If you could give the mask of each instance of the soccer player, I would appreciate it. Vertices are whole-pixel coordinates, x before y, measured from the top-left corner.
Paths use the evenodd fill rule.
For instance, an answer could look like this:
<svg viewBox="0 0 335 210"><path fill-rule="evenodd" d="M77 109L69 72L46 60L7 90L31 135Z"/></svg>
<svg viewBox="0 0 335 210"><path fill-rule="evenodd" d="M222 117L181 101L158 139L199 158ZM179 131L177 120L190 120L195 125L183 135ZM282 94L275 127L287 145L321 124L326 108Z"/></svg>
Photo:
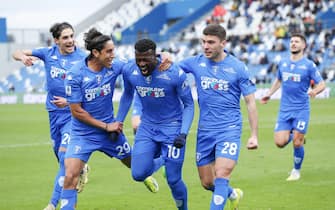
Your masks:
<svg viewBox="0 0 335 210"><path fill-rule="evenodd" d="M187 189L185 184L182 179L182 168L184 160L186 138L193 119L194 111L194 104L189 86L186 80L186 74L175 65L171 65L166 71L162 72L157 69L160 61L156 56L156 45L151 39L141 39L135 43L135 61L130 62L123 68L124 90L120 103L117 121L123 122L131 105L133 95L135 90L139 97L143 108L142 109L141 122L137 131L133 148L132 159L132 175L134 180L139 181L143 181L145 177L150 176L153 172L157 170L157 165L153 159L158 156L163 157L166 171L166 177L178 210L187 210Z"/></svg>
<svg viewBox="0 0 335 210"><path fill-rule="evenodd" d="M212 210L222 210L229 198L230 209L237 209L243 193L240 189L234 189L230 187L229 182L232 172L238 160L241 144L242 122L242 117L240 107L240 99L242 94L246 103L251 131L251 136L248 140L247 145L247 149L256 149L258 146L258 120L257 111L254 94L256 90L254 83L249 79L249 73L245 64L224 50L226 43L226 31L220 24L209 24L203 31L202 42L203 54L195 56L182 60L178 65L187 73L192 73L195 78L197 88L198 100L200 111L197 136L196 157L196 161L199 175L202 185L205 189L213 192L210 208Z"/></svg>
<svg viewBox="0 0 335 210"><path fill-rule="evenodd" d="M72 115L72 124L71 141L68 147L65 157L65 162L66 172L63 190L61 196L61 210L74 210L77 202L77 193L76 186L81 170L88 161L92 153L96 151L101 151L110 157L114 157L118 159L129 168L131 163L131 148L125 136L121 132L124 124L115 121L113 114L113 106L112 101L115 82L118 76L121 72L122 67L125 63L118 60L114 60L114 45L110 36L104 35L93 28L85 34L85 47L90 53L86 58L75 65L71 70L67 76L65 82L66 93ZM151 192L155 192L159 189L154 177L146 177L144 182Z"/></svg>
<svg viewBox="0 0 335 210"><path fill-rule="evenodd" d="M56 176L54 184L54 188L51 200L45 210L51 210L55 209L59 201L65 172L64 163L64 156L68 143L70 140L71 113L67 102L65 98L65 93L64 80L67 73L74 64L85 57L85 52L75 46L74 35L74 29L70 24L66 22L56 23L49 29L54 39L55 44L50 47L37 48L32 50L18 50L13 53L13 59L20 61L27 66L32 66L36 57L44 61L46 73L46 81L47 91L46 108L49 114L49 119L51 140L53 141L53 150L59 162L59 169ZM78 187L79 192L83 189L83 185L87 180L88 166L85 166Z"/></svg>
<svg viewBox="0 0 335 210"><path fill-rule="evenodd" d="M304 157L304 138L308 128L310 112L309 97L313 98L325 89L325 84L314 62L304 56L304 51L306 48L306 38L301 34L293 34L290 39L290 57L280 61L278 68L277 77L266 95L261 99L261 103L266 104L274 93L281 87L281 97L279 113L275 127L274 140L276 145L280 148L284 147L293 140L294 154L294 166L289 176L286 180L289 181L295 181L300 179L300 171ZM314 84L314 86L310 91L309 88L312 80Z"/></svg>

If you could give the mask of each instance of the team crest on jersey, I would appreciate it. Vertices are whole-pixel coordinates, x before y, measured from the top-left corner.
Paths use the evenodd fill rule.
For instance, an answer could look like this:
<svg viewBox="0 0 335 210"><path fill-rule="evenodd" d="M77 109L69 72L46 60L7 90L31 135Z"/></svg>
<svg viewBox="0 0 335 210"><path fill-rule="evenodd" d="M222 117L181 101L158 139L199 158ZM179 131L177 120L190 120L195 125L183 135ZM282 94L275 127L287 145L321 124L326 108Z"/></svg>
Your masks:
<svg viewBox="0 0 335 210"><path fill-rule="evenodd" d="M102 80L102 75L96 75L96 80L98 84L100 84Z"/></svg>
<svg viewBox="0 0 335 210"><path fill-rule="evenodd" d="M152 76L150 75L146 77L145 76L145 80L147 84L150 84L152 80Z"/></svg>

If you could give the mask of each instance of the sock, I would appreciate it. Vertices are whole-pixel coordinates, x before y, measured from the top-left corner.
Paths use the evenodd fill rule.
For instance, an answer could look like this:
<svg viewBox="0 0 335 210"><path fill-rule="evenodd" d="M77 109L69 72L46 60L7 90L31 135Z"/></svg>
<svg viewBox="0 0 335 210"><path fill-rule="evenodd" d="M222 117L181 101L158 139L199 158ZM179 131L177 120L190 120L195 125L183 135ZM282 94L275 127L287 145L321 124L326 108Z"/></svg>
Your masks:
<svg viewBox="0 0 335 210"><path fill-rule="evenodd" d="M164 164L164 162L165 162L163 157L161 156L159 157L154 159L154 162L153 173L160 169Z"/></svg>
<svg viewBox="0 0 335 210"><path fill-rule="evenodd" d="M300 146L302 147L294 148L294 168L298 170L302 169L301 168L302 163L304 158L304 146Z"/></svg>
<svg viewBox="0 0 335 210"><path fill-rule="evenodd" d="M181 180L180 179L177 183L172 186L170 186L172 194L175 200L176 205L178 209L179 210L188 210L187 199L188 201L187 190L185 183Z"/></svg>
<svg viewBox="0 0 335 210"><path fill-rule="evenodd" d="M61 194L61 210L74 210L77 202L77 190L75 189L63 189L62 193Z"/></svg>
<svg viewBox="0 0 335 210"><path fill-rule="evenodd" d="M216 178L214 182L215 185L215 189L212 198L210 206L210 210L220 210L224 209L225 204L227 200L228 196L229 180L228 180L224 178Z"/></svg>
<svg viewBox="0 0 335 210"><path fill-rule="evenodd" d="M228 186L228 198L232 199L236 199L237 196L235 192L231 186L229 184Z"/></svg>
<svg viewBox="0 0 335 210"><path fill-rule="evenodd" d="M57 207L58 203L60 199L63 185L64 181L65 172L64 159L65 152L59 152L58 155L60 159L59 164L59 169L57 174L55 178L54 185L53 193L51 198L50 203L54 205L53 206Z"/></svg>
<svg viewBox="0 0 335 210"><path fill-rule="evenodd" d="M213 192L215 191L215 186L213 186L215 185L211 186L208 188L205 189Z"/></svg>
<svg viewBox="0 0 335 210"><path fill-rule="evenodd" d="M289 138L287 142L284 146L288 145L293 139L293 133L291 132L289 136Z"/></svg>

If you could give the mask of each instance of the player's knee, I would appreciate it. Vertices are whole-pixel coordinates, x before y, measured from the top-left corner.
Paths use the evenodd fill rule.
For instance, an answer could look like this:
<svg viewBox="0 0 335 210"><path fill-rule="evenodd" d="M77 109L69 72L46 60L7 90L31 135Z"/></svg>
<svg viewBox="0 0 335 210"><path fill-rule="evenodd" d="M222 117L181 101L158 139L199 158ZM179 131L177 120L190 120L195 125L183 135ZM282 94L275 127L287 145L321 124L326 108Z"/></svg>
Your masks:
<svg viewBox="0 0 335 210"><path fill-rule="evenodd" d="M212 181L208 180L201 180L201 184L204 189L207 190L212 191L213 187L214 186Z"/></svg>
<svg viewBox="0 0 335 210"><path fill-rule="evenodd" d="M149 176L149 174L144 172L145 171L136 171L132 170L132 176L135 181L142 182Z"/></svg>
<svg viewBox="0 0 335 210"><path fill-rule="evenodd" d="M287 145L285 143L279 142L275 142L276 146L279 148L283 148Z"/></svg>

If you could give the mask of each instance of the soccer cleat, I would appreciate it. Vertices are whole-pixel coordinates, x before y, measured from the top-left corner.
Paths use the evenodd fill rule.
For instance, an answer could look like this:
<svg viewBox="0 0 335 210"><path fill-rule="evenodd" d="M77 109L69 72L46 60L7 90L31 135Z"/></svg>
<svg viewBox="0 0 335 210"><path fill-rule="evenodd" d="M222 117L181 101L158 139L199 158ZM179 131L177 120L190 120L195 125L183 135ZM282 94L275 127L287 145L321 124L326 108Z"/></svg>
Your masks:
<svg viewBox="0 0 335 210"><path fill-rule="evenodd" d="M291 169L293 170L291 171L289 177L285 180L288 181L296 181L300 179L300 170L295 169Z"/></svg>
<svg viewBox="0 0 335 210"><path fill-rule="evenodd" d="M42 210L56 210L56 208L52 205L54 204L50 204L50 203Z"/></svg>
<svg viewBox="0 0 335 210"><path fill-rule="evenodd" d="M241 200L243 196L243 192L242 190L238 188L234 188L233 190L234 190L236 194L236 198L234 199L228 199L230 200L229 204L230 208L230 210L238 210L239 205L240 201Z"/></svg>
<svg viewBox="0 0 335 210"><path fill-rule="evenodd" d="M90 166L89 168L88 164L85 164L84 167L81 172L76 188L78 192L78 193L82 192L86 183L88 183L88 175L90 170Z"/></svg>
<svg viewBox="0 0 335 210"><path fill-rule="evenodd" d="M157 193L159 189L159 187L158 183L154 177L150 176L148 177L144 180L144 183L146 187L147 187L149 191L153 193Z"/></svg>

